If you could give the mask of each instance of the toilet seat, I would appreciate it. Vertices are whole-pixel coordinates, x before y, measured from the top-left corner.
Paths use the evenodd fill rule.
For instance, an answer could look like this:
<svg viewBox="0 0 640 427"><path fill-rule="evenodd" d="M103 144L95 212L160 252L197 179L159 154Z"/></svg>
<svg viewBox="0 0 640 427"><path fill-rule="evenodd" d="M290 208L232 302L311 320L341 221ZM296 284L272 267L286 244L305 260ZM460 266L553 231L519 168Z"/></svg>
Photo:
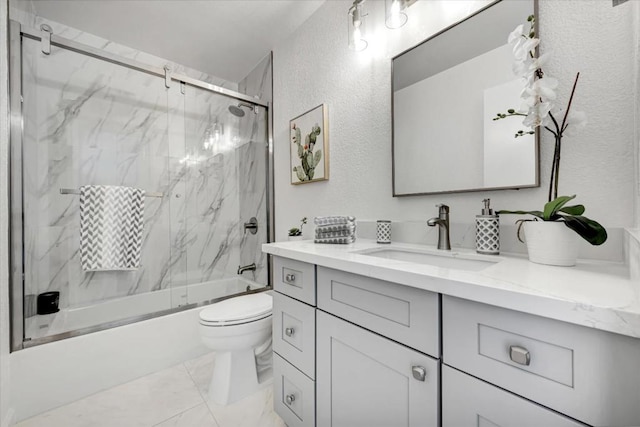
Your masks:
<svg viewBox="0 0 640 427"><path fill-rule="evenodd" d="M228 326L238 325L258 321L271 316L272 308L272 297L265 292L260 293L231 298L211 305L199 312L200 324L213 327Z"/></svg>

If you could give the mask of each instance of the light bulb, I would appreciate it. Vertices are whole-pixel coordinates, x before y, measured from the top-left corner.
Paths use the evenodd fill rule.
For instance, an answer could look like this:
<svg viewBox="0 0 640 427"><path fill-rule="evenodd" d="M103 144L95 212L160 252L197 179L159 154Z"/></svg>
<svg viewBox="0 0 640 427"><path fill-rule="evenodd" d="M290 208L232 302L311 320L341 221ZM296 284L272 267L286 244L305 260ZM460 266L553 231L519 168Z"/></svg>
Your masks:
<svg viewBox="0 0 640 427"><path fill-rule="evenodd" d="M387 9L386 26L391 29L396 29L402 27L407 21L407 15L403 11L402 3L401 0L392 0L391 5Z"/></svg>

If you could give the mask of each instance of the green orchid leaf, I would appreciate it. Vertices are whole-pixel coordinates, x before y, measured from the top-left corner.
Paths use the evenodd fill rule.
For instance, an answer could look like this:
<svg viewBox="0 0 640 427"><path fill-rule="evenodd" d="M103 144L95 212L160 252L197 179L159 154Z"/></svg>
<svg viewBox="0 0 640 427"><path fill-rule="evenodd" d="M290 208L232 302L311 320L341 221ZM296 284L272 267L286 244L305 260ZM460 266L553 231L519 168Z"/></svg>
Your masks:
<svg viewBox="0 0 640 427"><path fill-rule="evenodd" d="M545 221L549 221L553 215L569 201L575 198L577 196L575 195L571 196L561 196L545 204L544 209L544 216L543 218Z"/></svg>
<svg viewBox="0 0 640 427"><path fill-rule="evenodd" d="M532 215L542 219L544 219L544 215L542 211L514 211L504 210L500 210L496 212L499 214L509 214L528 215Z"/></svg>
<svg viewBox="0 0 640 427"><path fill-rule="evenodd" d="M565 206L559 209L558 208L558 212L562 212L571 215L582 215L585 211L585 207L582 205L575 205L573 206Z"/></svg>
<svg viewBox="0 0 640 427"><path fill-rule="evenodd" d="M607 240L607 232L599 223L583 216L578 215L574 216L563 216L564 221L566 226L578 233L580 236L593 245L600 245Z"/></svg>
<svg viewBox="0 0 640 427"><path fill-rule="evenodd" d="M528 220L522 219L515 222L518 224L517 231L517 238L521 243L525 243L525 242L521 237L521 231L525 222L535 221L533 220Z"/></svg>

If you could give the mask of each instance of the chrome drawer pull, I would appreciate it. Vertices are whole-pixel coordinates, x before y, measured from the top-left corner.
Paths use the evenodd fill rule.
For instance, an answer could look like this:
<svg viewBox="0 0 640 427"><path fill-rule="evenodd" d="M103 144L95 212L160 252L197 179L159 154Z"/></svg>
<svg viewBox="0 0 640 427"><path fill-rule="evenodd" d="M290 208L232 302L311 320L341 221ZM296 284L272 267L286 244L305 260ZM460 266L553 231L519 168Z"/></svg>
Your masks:
<svg viewBox="0 0 640 427"><path fill-rule="evenodd" d="M290 328L286 328L285 331L286 336L291 337L294 333L295 332L294 328L288 327Z"/></svg>
<svg viewBox="0 0 640 427"><path fill-rule="evenodd" d="M514 362L521 365L528 366L530 365L530 360L531 360L529 351L526 348L518 346L510 346L510 359Z"/></svg>
<svg viewBox="0 0 640 427"><path fill-rule="evenodd" d="M289 283L294 283L295 281L295 275L290 273L288 274L286 274L285 279L286 282Z"/></svg>
<svg viewBox="0 0 640 427"><path fill-rule="evenodd" d="M285 400L288 405L291 405L295 400L295 396L292 394L288 394L290 395L286 395Z"/></svg>
<svg viewBox="0 0 640 427"><path fill-rule="evenodd" d="M412 372L413 378L419 381L423 381L424 382L426 378L426 370L424 367L420 366L412 366Z"/></svg>

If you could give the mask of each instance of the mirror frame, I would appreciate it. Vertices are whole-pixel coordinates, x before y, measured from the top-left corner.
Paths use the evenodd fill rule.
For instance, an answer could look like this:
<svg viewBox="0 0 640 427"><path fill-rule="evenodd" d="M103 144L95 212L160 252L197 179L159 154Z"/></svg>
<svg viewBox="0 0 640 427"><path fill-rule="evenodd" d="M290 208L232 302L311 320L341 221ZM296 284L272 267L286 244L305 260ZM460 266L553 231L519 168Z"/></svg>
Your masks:
<svg viewBox="0 0 640 427"><path fill-rule="evenodd" d="M516 190L540 187L540 127L535 127L535 183L530 185L476 188L457 190L448 190L440 191L397 194L396 189L395 140L394 101L394 61L399 57L415 49L451 29L480 14L490 8L500 3L505 0L496 0L462 19L435 33L424 40L398 54L391 58L391 148L392 170L392 197L405 197L427 195L446 194L476 192L486 191L509 190ZM538 0L532 0L533 4L533 12L536 18L535 26L534 26L537 37L539 38L539 21ZM536 47L536 54L538 55L538 47Z"/></svg>

